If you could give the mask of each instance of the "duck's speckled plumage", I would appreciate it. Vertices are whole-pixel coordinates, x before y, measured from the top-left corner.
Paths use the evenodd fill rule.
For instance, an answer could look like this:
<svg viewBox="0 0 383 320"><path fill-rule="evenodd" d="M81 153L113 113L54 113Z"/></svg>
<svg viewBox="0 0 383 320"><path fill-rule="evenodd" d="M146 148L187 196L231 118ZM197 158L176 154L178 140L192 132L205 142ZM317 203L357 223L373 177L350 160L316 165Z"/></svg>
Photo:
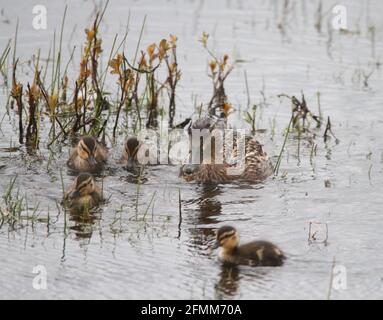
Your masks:
<svg viewBox="0 0 383 320"><path fill-rule="evenodd" d="M140 147L140 143L138 139L136 137L132 136L127 139L124 145L124 149L120 161L122 164L128 168L132 168L138 165L139 163L138 164L137 154Z"/></svg>
<svg viewBox="0 0 383 320"><path fill-rule="evenodd" d="M130 136L126 141L124 145L124 149L120 161L127 169L136 169L148 165L153 165L157 164L157 146L149 141L145 140L140 140L134 136Z"/></svg>
<svg viewBox="0 0 383 320"><path fill-rule="evenodd" d="M244 160L234 163L224 158L224 162L220 164L210 163L204 163L197 165L184 164L181 168L180 174L186 181L207 182L212 182L216 183L229 182L238 180L242 180L252 182L257 182L265 179L273 173L273 166L262 146L254 137L246 136L245 139L245 155ZM224 130L226 123L222 120L213 120L209 118L203 118L192 125L191 129L208 129L211 131L215 129ZM230 159L237 160L238 152L237 139L234 137L233 149L231 153ZM239 167L242 169L235 173L231 173L229 169L234 169ZM226 154L225 149L222 155ZM225 143L222 145L225 147Z"/></svg>
<svg viewBox="0 0 383 320"><path fill-rule="evenodd" d="M108 152L106 148L102 145L93 137L85 136L86 137L81 137L75 148L72 151L68 161L67 162L68 167L79 172L97 172L101 170L105 164L108 158Z"/></svg>
<svg viewBox="0 0 383 320"><path fill-rule="evenodd" d="M76 178L70 187L66 190L64 198L70 208L79 209L85 209L83 208L91 209L99 205L100 202L103 201L102 193L100 189L96 183L93 176L87 173L82 173Z"/></svg>
<svg viewBox="0 0 383 320"><path fill-rule="evenodd" d="M275 245L267 241L260 240L251 242L243 245L239 245L239 235L235 228L228 226L226 226L219 229L217 233L217 245L221 247L219 255L219 259L224 263L236 265L263 266L281 266L285 259L283 252Z"/></svg>

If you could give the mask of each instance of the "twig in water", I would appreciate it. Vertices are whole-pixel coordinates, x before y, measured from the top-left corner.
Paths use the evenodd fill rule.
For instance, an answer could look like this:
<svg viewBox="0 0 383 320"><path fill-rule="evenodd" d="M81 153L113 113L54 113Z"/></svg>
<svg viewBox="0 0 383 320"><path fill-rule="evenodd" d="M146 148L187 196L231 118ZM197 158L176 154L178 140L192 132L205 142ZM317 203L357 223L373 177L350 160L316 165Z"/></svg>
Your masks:
<svg viewBox="0 0 383 320"><path fill-rule="evenodd" d="M292 124L294 118L292 114L290 121L285 134L285 138L278 157L277 163L274 169L274 174L277 176L279 172L279 168L281 163L282 157L289 133L290 132L290 128Z"/></svg>
<svg viewBox="0 0 383 320"><path fill-rule="evenodd" d="M330 122L330 117L328 117L325 131L323 136L325 144L327 142L329 138L329 133L335 140L336 144L340 143L339 142L339 139L337 139L332 130L331 121Z"/></svg>
<svg viewBox="0 0 383 320"><path fill-rule="evenodd" d="M333 285L333 280L334 270L336 262L336 260L334 256L331 270L330 279L330 280L327 296L327 300L330 300L331 296L332 289Z"/></svg>

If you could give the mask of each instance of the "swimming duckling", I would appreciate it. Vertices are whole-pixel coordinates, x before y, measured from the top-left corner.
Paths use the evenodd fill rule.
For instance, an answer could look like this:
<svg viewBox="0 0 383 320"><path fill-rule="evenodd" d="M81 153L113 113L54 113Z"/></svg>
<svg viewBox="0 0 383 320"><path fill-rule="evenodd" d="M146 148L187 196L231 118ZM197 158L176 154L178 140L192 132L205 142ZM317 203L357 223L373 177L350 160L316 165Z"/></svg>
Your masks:
<svg viewBox="0 0 383 320"><path fill-rule="evenodd" d="M94 137L89 136L81 137L77 145L73 150L67 163L68 167L74 170L82 172L96 172L101 170L103 166L106 162L108 157L108 153L106 148L97 141Z"/></svg>
<svg viewBox="0 0 383 320"><path fill-rule="evenodd" d="M100 189L97 185L94 178L91 174L87 173L81 173L67 190L64 199L68 204L70 208L75 208L82 209L84 208L91 209L97 206L103 199L102 194Z"/></svg>
<svg viewBox="0 0 383 320"><path fill-rule="evenodd" d="M131 136L126 141L124 146L124 150L120 162L128 169L135 169L141 166L148 165L154 165L158 163L157 158L157 145L149 140L145 140L141 141L137 137Z"/></svg>
<svg viewBox="0 0 383 320"><path fill-rule="evenodd" d="M140 143L138 139L136 137L132 136L127 139L124 146L124 150L121 159L121 163L129 169L129 168L133 168L134 166L138 165L137 153L140 147Z"/></svg>
<svg viewBox="0 0 383 320"><path fill-rule="evenodd" d="M267 153L263 150L262 146L253 136L245 136L245 150L243 160L239 162L240 166L236 163L230 162L226 157L226 152L223 152L223 163L214 163L215 147L215 142L211 144L212 150L205 150L203 146L200 153L211 152L211 163L191 164L184 164L181 168L180 176L188 182L192 181L199 182L210 183L208 182L219 183L230 182L238 180L253 182L258 182L264 180L273 173L273 167L268 157ZM205 117L195 122L191 127L191 129L204 130L208 129L211 133L214 129L223 130L226 128L226 124L220 119L216 120L210 117ZM236 135L234 138L233 148L230 159L236 159L238 154L238 141ZM234 171L230 171L240 167L240 170ZM192 134L190 130L188 135ZM225 142L223 146L225 149Z"/></svg>
<svg viewBox="0 0 383 320"><path fill-rule="evenodd" d="M228 226L224 226L219 229L217 233L217 238L216 247L221 247L219 255L219 259L223 262L228 264L258 266L281 266L285 257L281 250L278 247L271 243L266 241L254 241L243 245L239 245L239 235L235 228Z"/></svg>

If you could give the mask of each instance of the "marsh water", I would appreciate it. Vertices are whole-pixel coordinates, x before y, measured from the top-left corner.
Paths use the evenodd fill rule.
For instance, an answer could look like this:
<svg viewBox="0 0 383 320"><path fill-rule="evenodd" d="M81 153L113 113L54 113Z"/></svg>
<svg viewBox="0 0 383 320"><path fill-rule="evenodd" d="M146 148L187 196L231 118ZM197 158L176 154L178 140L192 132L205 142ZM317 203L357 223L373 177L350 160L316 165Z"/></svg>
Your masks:
<svg viewBox="0 0 383 320"><path fill-rule="evenodd" d="M296 133L289 133L278 176L256 185L241 183L218 185L204 185L184 182L178 177L179 167L173 164L146 167L140 184L117 164L125 135L121 133L115 147L106 139L112 156L100 182L109 201L90 217L81 219L66 215L60 203L62 196L61 172L66 187L75 179L65 165L71 148L69 142L57 144L49 151L43 134L39 150L31 152L18 144L17 122L14 109L6 113L8 90L2 85L0 101L0 194L4 195L12 180L16 177L14 191L25 197L23 216L32 214L38 217L13 226L4 222L0 230L0 298L42 298L213 299L331 299L382 298L383 294L383 198L383 102L381 62L383 50L383 4L379 1L347 1L347 30L339 31L332 26L334 1L220 1L186 0L136 1L112 0L100 26L106 59L116 33L123 35L130 16L129 29L125 50L128 57L134 54L145 14L146 22L141 42L142 48L174 33L178 38L178 60L182 75L177 93L176 123L195 113L195 105L207 102L212 94L211 80L207 76L208 55L198 41L203 31L209 33L209 44L214 52L227 54L236 65L226 84L226 92L235 109L229 120L235 128L251 128L242 118L249 104L245 78L246 73L251 104L257 104L257 136L275 163L282 147L291 112L291 102L277 96L282 93L300 98L302 90L312 113L318 114L318 91L323 118L331 118L332 130L339 142L332 137L324 142L324 125L318 130L313 123L309 132L299 139ZM31 81L32 70L28 61L40 47L42 57L46 59L53 40L54 30L58 38L65 3L68 7L63 39L63 61L68 61L74 45L78 48L69 67L69 74L77 75L80 49L85 37L84 29L91 24L98 6L90 1L40 1L47 9L47 30L32 29L32 2L3 0L0 5L0 51L14 35L18 18L17 56L20 60L20 80ZM283 267L270 267L228 269L221 266L212 247L216 229L228 223L239 230L243 242L255 239L267 239L279 245L288 257ZM43 266L47 272L47 289L38 291L33 286L34 266ZM340 276L343 283L337 286L331 281ZM112 88L116 79L108 76L107 83ZM40 129L47 135L48 124Z"/></svg>

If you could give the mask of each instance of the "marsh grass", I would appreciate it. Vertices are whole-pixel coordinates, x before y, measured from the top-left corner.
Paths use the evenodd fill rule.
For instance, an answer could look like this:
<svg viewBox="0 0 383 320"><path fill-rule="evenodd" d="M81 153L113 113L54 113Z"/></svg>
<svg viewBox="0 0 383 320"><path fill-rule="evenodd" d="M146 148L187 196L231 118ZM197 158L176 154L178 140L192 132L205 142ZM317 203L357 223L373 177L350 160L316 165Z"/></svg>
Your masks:
<svg viewBox="0 0 383 320"><path fill-rule="evenodd" d="M292 116L291 115L290 121L286 129L285 136L281 149L278 156L276 164L274 168L274 174L277 176L279 173L279 171L282 159L283 153L285 149L286 143L291 129L290 129L293 122L294 117Z"/></svg>
<svg viewBox="0 0 383 320"><path fill-rule="evenodd" d="M0 57L0 73L3 79L3 82L6 87L8 87L8 67L7 63L9 54L11 50L11 40L9 40Z"/></svg>
<svg viewBox="0 0 383 320"><path fill-rule="evenodd" d="M28 201L26 196L21 196L20 189L16 189L16 181L18 177L16 174L10 181L2 198L3 200L4 206L0 205L0 229L6 221L13 231L18 227L24 227L24 221L27 221L27 225L31 220L32 225L36 222L44 222L47 220L45 218L41 218L36 214L39 209L40 203L34 205L31 216L29 213ZM25 215L21 214L25 211Z"/></svg>
<svg viewBox="0 0 383 320"><path fill-rule="evenodd" d="M168 105L169 124L172 128L176 109L176 90L181 74L178 68L176 46L177 36L170 36L169 40L163 39L157 44L152 44L144 51L140 49L141 41L146 21L146 15L143 22L132 64L130 64L124 52L118 53L125 45L129 28L129 20L126 28L126 32L121 41L117 44L117 33L114 39L106 67L101 69L102 38L98 30L108 5L108 0L102 11L97 13L91 27L85 30L86 38L81 55L79 73L77 79L73 80L69 79L67 69L74 56L76 46L72 51L70 57L64 69L62 69L62 47L65 23L68 6L65 7L57 43L57 35L55 30L51 48L45 66L40 64L40 49L34 61L34 75L31 84L24 85L17 80L17 50L18 25L17 23L13 44L12 81L11 101L16 103L19 122L19 143L23 144L26 136L28 145L37 150L40 141L39 122L44 120L44 115L48 113L50 124L48 147L59 140L64 141L69 137L86 134L105 137L109 122L113 122L113 139L117 134L117 130L120 126L120 115L123 108L130 109L135 108L135 115L138 120L138 130L142 125L142 111L146 108L147 127L156 127L158 115L164 116L163 102L159 101L159 96L168 96ZM108 101L109 92L104 92L109 70L119 76L117 89L119 97L116 104L111 105ZM6 73L5 65L11 48L11 40L2 52L0 59L0 69L5 79ZM161 66L165 66L167 75L164 81L159 81L156 70ZM74 82L72 95L67 91ZM50 71L50 84L47 83L48 68ZM46 113L43 108L39 108L40 104L45 105ZM27 117L27 121L23 122L23 113ZM130 129L124 124L124 130ZM72 101L68 100L71 95Z"/></svg>
<svg viewBox="0 0 383 320"><path fill-rule="evenodd" d="M319 116L318 115L314 115L308 107L304 94L302 93L302 97L299 101L295 96L291 96L284 94L279 94L278 97L288 98L291 103L291 116L287 127L284 134L284 138L274 170L274 174L278 175L283 155L289 134L292 133L296 134L298 142L297 152L298 166L301 162L301 140L304 139L308 141L311 147L310 156L310 163L313 164L313 158L317 153L317 144L315 143L316 131L320 130L323 120L323 116L321 108L320 92L317 92L317 100ZM331 135L335 139L336 145L340 142L335 136L332 130L330 118L328 116L325 130L323 134L324 142L326 143ZM310 120L314 120L316 127L312 128Z"/></svg>

